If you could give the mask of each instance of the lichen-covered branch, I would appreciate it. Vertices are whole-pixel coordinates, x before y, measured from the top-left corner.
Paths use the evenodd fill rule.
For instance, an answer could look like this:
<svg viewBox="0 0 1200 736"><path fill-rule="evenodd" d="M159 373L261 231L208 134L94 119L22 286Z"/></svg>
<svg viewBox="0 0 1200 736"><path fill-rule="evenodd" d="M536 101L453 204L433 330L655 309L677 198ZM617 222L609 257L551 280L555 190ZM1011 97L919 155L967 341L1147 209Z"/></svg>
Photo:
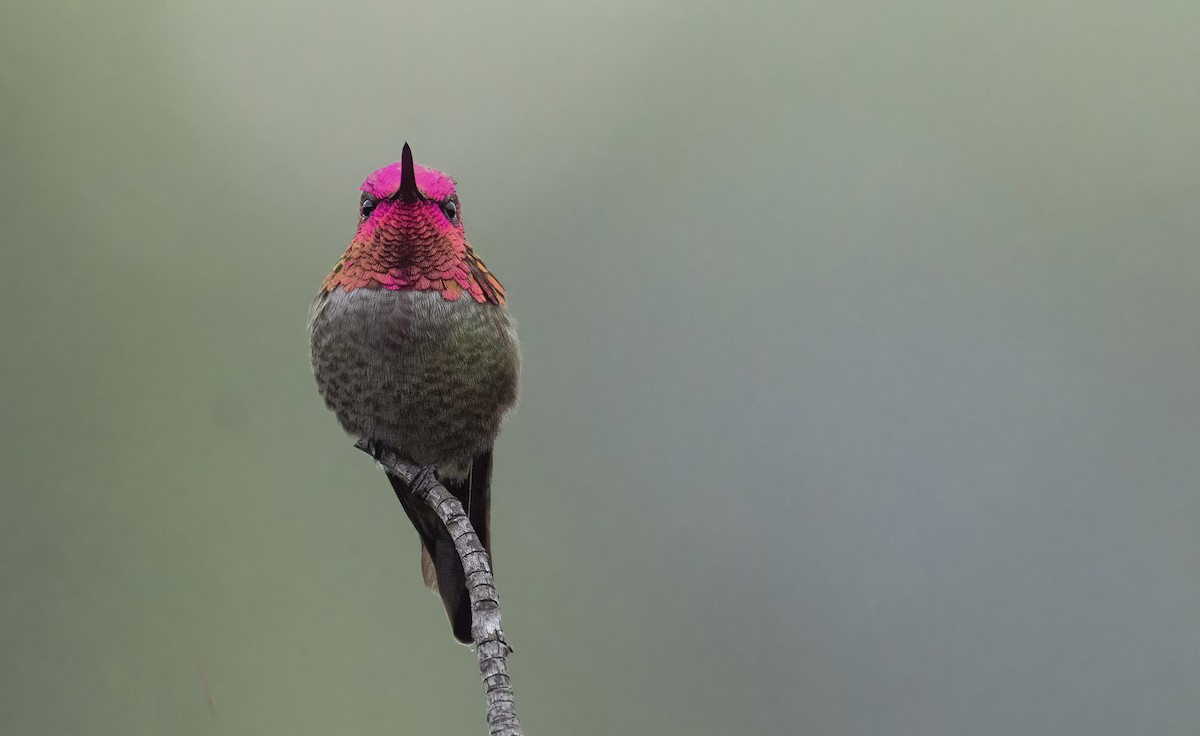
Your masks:
<svg viewBox="0 0 1200 736"><path fill-rule="evenodd" d="M503 638L500 607L489 558L458 499L451 494L430 474L421 472L423 468L403 461L394 449L366 440L356 442L357 448L373 456L386 472L403 481L415 495L435 511L449 532L463 565L472 611L472 636L475 642L487 703L487 718L490 736L524 736L516 713L512 686L508 672L507 657L511 650Z"/></svg>

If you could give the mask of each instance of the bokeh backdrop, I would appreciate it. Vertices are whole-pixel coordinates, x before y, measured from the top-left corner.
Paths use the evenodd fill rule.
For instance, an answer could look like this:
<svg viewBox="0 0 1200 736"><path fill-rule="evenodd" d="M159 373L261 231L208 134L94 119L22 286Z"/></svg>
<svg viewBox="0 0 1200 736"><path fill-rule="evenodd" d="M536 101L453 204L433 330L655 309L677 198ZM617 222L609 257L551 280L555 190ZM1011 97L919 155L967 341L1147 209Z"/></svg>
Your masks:
<svg viewBox="0 0 1200 736"><path fill-rule="evenodd" d="M7 734L482 734L483 704L473 655L452 642L440 604L420 586L416 538L381 474L347 439L318 399L308 364L306 323L309 300L353 233L360 180L411 142L418 160L457 176L469 239L509 290L524 346L523 400L496 448L494 538L520 711L530 734L909 734L1195 734L1200 725L1200 19L1196 3L556 3L8 2L0 12L0 732Z"/></svg>

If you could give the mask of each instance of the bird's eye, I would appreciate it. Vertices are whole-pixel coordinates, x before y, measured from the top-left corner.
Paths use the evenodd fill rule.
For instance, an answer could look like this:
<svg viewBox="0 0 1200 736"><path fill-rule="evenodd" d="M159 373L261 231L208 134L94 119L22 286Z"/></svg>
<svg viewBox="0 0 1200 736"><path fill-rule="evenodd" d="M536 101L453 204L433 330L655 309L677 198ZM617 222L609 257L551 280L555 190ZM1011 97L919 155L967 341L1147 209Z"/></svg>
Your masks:
<svg viewBox="0 0 1200 736"><path fill-rule="evenodd" d="M458 204L456 198L452 198L441 204L441 206L443 211L448 220L455 222L458 216Z"/></svg>
<svg viewBox="0 0 1200 736"><path fill-rule="evenodd" d="M364 193L360 200L360 217L365 220L369 216L376 206L378 202L378 200L370 195Z"/></svg>

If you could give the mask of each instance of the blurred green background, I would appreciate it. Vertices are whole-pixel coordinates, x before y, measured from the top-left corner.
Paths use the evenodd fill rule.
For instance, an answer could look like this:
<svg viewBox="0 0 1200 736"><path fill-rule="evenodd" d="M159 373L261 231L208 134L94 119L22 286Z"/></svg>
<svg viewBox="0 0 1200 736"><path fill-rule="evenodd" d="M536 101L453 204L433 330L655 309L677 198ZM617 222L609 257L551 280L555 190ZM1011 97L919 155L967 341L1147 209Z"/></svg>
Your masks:
<svg viewBox="0 0 1200 736"><path fill-rule="evenodd" d="M306 321L310 298L354 231L359 181L411 142L418 160L457 176L470 240L508 289L524 345L523 401L496 448L494 539L520 712L530 734L1193 734L1200 725L1200 250L1200 11L1194 2L659 4L225 3L7 3L0 12L0 309L0 732L7 734L483 734L483 703L473 655L453 643L439 603L420 586L416 538L381 474L341 433L317 396L308 364Z"/></svg>

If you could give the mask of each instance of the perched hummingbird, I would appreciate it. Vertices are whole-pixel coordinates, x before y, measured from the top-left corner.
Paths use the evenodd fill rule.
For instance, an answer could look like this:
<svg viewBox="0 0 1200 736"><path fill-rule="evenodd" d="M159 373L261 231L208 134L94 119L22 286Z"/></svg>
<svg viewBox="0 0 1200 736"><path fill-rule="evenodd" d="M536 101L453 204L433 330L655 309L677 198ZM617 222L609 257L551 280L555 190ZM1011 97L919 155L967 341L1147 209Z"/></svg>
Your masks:
<svg viewBox="0 0 1200 736"><path fill-rule="evenodd" d="M461 501L481 541L490 554L489 513L493 444L505 415L516 403L520 357L515 325L505 306L505 291L466 241L454 180L439 171L415 165L407 142L400 161L376 170L362 184L356 235L323 283L314 305L310 324L312 365L320 393L346 433L389 445L414 464L437 467L437 479ZM438 518L402 482L387 476L422 542L421 565L425 584L440 594L457 640L471 643L471 614L462 565L451 539Z"/></svg>

